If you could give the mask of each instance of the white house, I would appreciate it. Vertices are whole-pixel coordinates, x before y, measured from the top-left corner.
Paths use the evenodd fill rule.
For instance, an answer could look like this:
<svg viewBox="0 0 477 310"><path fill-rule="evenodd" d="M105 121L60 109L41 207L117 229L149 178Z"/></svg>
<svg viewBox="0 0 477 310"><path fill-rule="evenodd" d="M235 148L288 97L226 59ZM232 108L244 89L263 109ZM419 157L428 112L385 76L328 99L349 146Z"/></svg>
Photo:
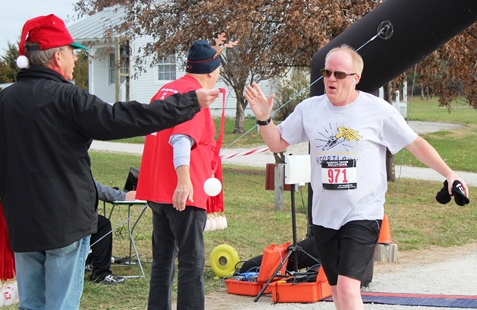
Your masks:
<svg viewBox="0 0 477 310"><path fill-rule="evenodd" d="M151 41L151 37L141 37L129 42L120 42L118 33L114 34L114 43L106 42L104 38L105 31L109 31L113 26L121 24L127 15L122 7L111 7L91 16L86 17L72 24L68 28L75 41L87 45L89 49L90 60L89 67L89 91L107 102L113 103L117 101L134 100L145 103L149 102L152 96L165 84L185 74L185 65L182 65L183 61L177 61L175 55L164 59L159 65L147 68L147 72L139 72L135 68L134 59L139 48ZM220 78L216 86L227 89L226 116L235 117L236 111L236 103L235 94L232 89L227 87ZM222 100L218 100L210 106L214 115L220 115L222 111ZM266 93L271 93L269 83L265 82L260 84ZM248 106L244 115L252 114ZM117 63L121 63L118 75Z"/></svg>

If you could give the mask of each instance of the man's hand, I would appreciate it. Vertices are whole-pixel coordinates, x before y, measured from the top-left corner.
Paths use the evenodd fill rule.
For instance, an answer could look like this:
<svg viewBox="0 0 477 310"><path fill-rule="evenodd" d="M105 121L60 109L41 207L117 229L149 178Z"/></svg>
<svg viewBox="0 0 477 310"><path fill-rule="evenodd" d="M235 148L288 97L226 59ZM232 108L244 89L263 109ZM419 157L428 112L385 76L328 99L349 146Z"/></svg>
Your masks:
<svg viewBox="0 0 477 310"><path fill-rule="evenodd" d="M187 199L193 202L193 188L191 180L189 170L189 166L180 166L176 168L177 178L178 176L178 182L172 198L173 202L173 206L176 210L181 211L185 210Z"/></svg>
<svg viewBox="0 0 477 310"><path fill-rule="evenodd" d="M210 89L202 88L195 91L198 99L199 105L202 109L208 107L218 98L220 91L219 89Z"/></svg>
<svg viewBox="0 0 477 310"><path fill-rule="evenodd" d="M246 87L244 95L248 102L251 109L255 116L257 120L266 121L271 116L271 112L273 107L274 94L270 95L267 99L258 85L255 81L253 84Z"/></svg>
<svg viewBox="0 0 477 310"><path fill-rule="evenodd" d="M136 196L136 191L128 191L127 193L126 191L125 197L125 201L134 201Z"/></svg>

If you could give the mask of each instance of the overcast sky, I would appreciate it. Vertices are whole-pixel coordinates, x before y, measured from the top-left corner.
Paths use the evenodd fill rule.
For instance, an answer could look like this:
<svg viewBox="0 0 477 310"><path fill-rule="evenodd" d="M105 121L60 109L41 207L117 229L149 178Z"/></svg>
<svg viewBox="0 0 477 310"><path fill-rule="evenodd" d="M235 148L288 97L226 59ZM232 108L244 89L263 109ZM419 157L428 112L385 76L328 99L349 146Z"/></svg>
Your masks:
<svg viewBox="0 0 477 310"><path fill-rule="evenodd" d="M68 22L68 16L74 16L73 5L76 1L74 0L3 0L0 12L0 54L1 56L5 55L5 50L8 47L7 42L11 44L17 44L24 24L28 19L43 15L54 14L64 20L65 20L67 27L74 22Z"/></svg>

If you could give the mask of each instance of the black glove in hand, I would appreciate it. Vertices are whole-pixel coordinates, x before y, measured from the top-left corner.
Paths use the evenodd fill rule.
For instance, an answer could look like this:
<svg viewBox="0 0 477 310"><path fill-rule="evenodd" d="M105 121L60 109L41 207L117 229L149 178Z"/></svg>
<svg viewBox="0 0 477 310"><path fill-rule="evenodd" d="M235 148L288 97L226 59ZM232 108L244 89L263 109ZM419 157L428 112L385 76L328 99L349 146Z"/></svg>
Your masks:
<svg viewBox="0 0 477 310"><path fill-rule="evenodd" d="M448 192L448 183L445 179L443 188L437 193L436 198L437 201L442 204L447 204L451 199L451 197Z"/></svg>
<svg viewBox="0 0 477 310"><path fill-rule="evenodd" d="M468 197L465 196L465 191L463 186L460 181L456 180L453 182L452 193L453 193L455 202L459 205L462 206L469 203L469 201Z"/></svg>
<svg viewBox="0 0 477 310"><path fill-rule="evenodd" d="M465 196L465 191L460 181L456 180L453 183L452 189L452 193L454 197L455 202L459 205L462 206L469 203L469 199ZM437 201L442 204L447 204L451 199L451 197L448 192L448 183L445 179L443 188L437 193L436 198Z"/></svg>

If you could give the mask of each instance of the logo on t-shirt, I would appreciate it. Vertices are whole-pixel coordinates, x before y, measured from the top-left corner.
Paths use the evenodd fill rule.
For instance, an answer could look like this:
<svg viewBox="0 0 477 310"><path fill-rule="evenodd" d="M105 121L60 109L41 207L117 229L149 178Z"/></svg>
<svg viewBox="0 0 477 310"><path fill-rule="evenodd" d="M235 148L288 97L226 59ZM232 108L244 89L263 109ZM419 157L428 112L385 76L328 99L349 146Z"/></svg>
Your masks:
<svg viewBox="0 0 477 310"><path fill-rule="evenodd" d="M327 138L327 140L323 139L319 139L325 142L325 143L326 144L322 145L322 150L325 151L329 150L343 143L354 141L359 141L362 137L360 136L358 131L342 126L340 126L333 132L331 136L327 136L324 134L320 134Z"/></svg>

